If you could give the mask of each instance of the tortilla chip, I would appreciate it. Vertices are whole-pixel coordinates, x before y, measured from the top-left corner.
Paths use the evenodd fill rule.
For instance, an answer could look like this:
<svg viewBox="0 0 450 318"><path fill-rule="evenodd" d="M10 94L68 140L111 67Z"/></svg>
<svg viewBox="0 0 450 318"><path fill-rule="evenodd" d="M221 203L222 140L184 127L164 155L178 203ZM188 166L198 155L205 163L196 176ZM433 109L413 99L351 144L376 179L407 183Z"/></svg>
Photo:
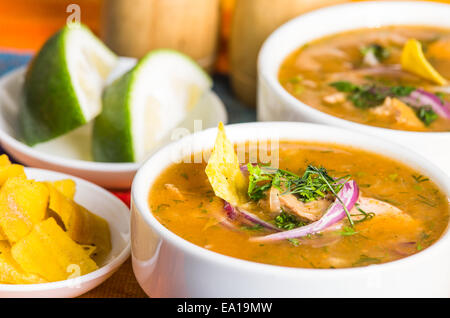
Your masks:
<svg viewBox="0 0 450 318"><path fill-rule="evenodd" d="M49 205L49 209L57 214L60 218L70 238L79 244L95 246L95 260L100 263L109 253L111 249L111 244L109 226L107 222L102 218L97 216L75 202L66 197L53 186L51 184L47 184L50 194Z"/></svg>
<svg viewBox="0 0 450 318"><path fill-rule="evenodd" d="M46 215L48 200L48 191L46 186L42 183L20 177L14 177L8 179L2 187L0 191L0 226L4 235L11 244L16 242L29 233L33 227L33 225L38 223L44 219Z"/></svg>
<svg viewBox="0 0 450 318"><path fill-rule="evenodd" d="M10 247L8 242L2 241L0 244L0 283L5 284L22 284L43 283L47 281L37 275L25 273L12 257L10 251Z"/></svg>
<svg viewBox="0 0 450 318"><path fill-rule="evenodd" d="M237 205L244 202L246 200L247 186L246 180L241 171L238 158L234 150L233 144L227 139L222 121L218 128L218 132L214 147L205 171L208 177L210 183L216 195L226 201L233 205Z"/></svg>
<svg viewBox="0 0 450 318"><path fill-rule="evenodd" d="M63 179L65 180L60 180L52 182L46 182L51 185L66 197L69 199L73 200L75 195L76 189L76 184L73 180L69 179Z"/></svg>
<svg viewBox="0 0 450 318"><path fill-rule="evenodd" d="M12 247L11 253L16 262L27 272L38 275L49 281L58 281L67 279L73 276L72 270L75 266L79 275L83 275L92 272L98 268L96 264L87 254L83 247L74 242L57 224L53 218L49 218L36 225L30 233Z"/></svg>

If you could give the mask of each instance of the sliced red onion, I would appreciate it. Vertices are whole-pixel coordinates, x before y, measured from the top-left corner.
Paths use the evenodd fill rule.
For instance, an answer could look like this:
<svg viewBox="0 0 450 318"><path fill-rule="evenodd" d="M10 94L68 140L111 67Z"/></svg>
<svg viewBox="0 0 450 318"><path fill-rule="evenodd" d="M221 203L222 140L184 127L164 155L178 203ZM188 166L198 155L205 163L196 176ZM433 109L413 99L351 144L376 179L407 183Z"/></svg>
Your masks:
<svg viewBox="0 0 450 318"><path fill-rule="evenodd" d="M250 223L253 225L259 225L267 229L279 231L279 229L273 225L269 223L262 220L258 217L252 213L245 210L241 208L234 207L229 203L225 201L224 206L224 210L226 211L228 218L232 220L236 220L239 217L243 218L245 222L246 221L250 221L246 223Z"/></svg>
<svg viewBox="0 0 450 318"><path fill-rule="evenodd" d="M346 213L344 208L337 198L328 209L326 213L317 221L307 225L291 230L264 236L254 237L249 240L259 242L275 241L298 238L323 231L346 217ZM352 209L359 197L359 188L354 180L350 180L343 186L338 195L346 207L349 212Z"/></svg>
<svg viewBox="0 0 450 318"><path fill-rule="evenodd" d="M245 175L246 173L248 176L248 168L247 164L240 164L240 168L241 172Z"/></svg>
<svg viewBox="0 0 450 318"><path fill-rule="evenodd" d="M236 219L237 215L237 213L235 209L229 202L225 201L224 202L224 210L226 211L228 218L232 219L232 220Z"/></svg>
<svg viewBox="0 0 450 318"><path fill-rule="evenodd" d="M446 102L442 103L441 99L436 95L421 89L417 89L408 96L405 96L400 98L402 101L414 107L430 106L437 115L444 118L450 118L450 103Z"/></svg>
<svg viewBox="0 0 450 318"><path fill-rule="evenodd" d="M244 176L248 176L249 175L248 166L247 164L240 164L240 169ZM252 163L252 166L257 166L257 164L256 163Z"/></svg>
<svg viewBox="0 0 450 318"><path fill-rule="evenodd" d="M281 231L277 227L269 223L262 220L252 213L247 211L240 208L237 208L237 210L242 216L244 218L250 221L255 224L259 225L265 228L277 231Z"/></svg>

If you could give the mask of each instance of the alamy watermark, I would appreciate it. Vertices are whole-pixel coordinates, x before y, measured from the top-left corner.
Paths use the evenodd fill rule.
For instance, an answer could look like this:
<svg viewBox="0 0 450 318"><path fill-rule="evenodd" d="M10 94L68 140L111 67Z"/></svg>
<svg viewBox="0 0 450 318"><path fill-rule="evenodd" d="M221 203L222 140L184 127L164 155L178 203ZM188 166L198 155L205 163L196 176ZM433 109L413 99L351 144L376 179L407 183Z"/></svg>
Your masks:
<svg viewBox="0 0 450 318"><path fill-rule="evenodd" d="M77 4L69 4L66 8L66 13L69 13L69 15L66 20L66 24L70 27L77 27L80 25L81 21L81 7Z"/></svg>

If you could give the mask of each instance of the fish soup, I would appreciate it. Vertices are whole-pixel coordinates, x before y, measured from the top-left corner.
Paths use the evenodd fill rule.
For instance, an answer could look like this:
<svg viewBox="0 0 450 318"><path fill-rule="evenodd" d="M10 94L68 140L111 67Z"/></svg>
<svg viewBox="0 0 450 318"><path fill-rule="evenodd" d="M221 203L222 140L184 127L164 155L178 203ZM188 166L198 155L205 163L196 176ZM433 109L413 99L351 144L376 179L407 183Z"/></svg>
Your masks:
<svg viewBox="0 0 450 318"><path fill-rule="evenodd" d="M292 267L311 268L343 268L365 266L393 261L417 253L433 244L446 230L449 220L449 200L428 177L397 161L366 151L334 144L281 141L279 145L279 169L255 163L249 165L240 163L217 144L208 163L178 163L170 165L157 179L149 192L149 206L156 219L164 226L179 236L201 247L224 255L255 262ZM225 167L223 159L226 157L230 159Z"/></svg>
<svg viewBox="0 0 450 318"><path fill-rule="evenodd" d="M363 124L386 128L411 131L434 132L450 131L450 84L447 79L450 79L450 29L424 26L389 26L387 27L359 29L327 36L305 44L287 57L280 67L278 77L280 84L293 96L308 106L337 117Z"/></svg>

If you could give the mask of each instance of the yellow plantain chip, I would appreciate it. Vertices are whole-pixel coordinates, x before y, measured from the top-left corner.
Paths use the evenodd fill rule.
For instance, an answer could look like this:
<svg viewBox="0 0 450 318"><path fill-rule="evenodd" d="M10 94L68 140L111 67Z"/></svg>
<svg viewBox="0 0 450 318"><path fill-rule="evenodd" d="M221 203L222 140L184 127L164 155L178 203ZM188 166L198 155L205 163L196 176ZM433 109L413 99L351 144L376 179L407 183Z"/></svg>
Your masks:
<svg viewBox="0 0 450 318"><path fill-rule="evenodd" d="M4 155L0 155L0 166L6 166L11 164L11 163L7 155L3 154Z"/></svg>
<svg viewBox="0 0 450 318"><path fill-rule="evenodd" d="M74 181L70 179L63 179L65 180L61 180L50 182L45 182L51 185L66 197L72 200L73 200L75 195L76 189L76 185Z"/></svg>
<svg viewBox="0 0 450 318"><path fill-rule="evenodd" d="M53 218L49 218L35 226L28 235L12 246L11 253L16 262L27 272L40 276L51 282L63 280L74 277L74 273L79 276L92 272L98 268L96 264L87 254L83 247L74 242L57 224Z"/></svg>
<svg viewBox="0 0 450 318"><path fill-rule="evenodd" d="M406 43L403 48L401 56L401 65L403 69L417 75L436 83L440 85L447 85L447 80L440 75L437 71L427 60L424 54L422 48L422 44L418 40L414 39L409 39Z"/></svg>
<svg viewBox="0 0 450 318"><path fill-rule="evenodd" d="M43 220L46 216L48 201L48 189L43 183L25 179L22 177L12 177L7 180L0 190L0 227L4 236L8 239L11 244L16 242L29 233L33 227L33 225L38 223Z"/></svg>
<svg viewBox="0 0 450 318"><path fill-rule="evenodd" d="M0 244L0 284L24 284L43 283L47 282L45 280L37 275L27 273L22 270L19 264L17 264L11 255L9 243L3 240Z"/></svg>
<svg viewBox="0 0 450 318"><path fill-rule="evenodd" d="M49 205L49 209L59 216L70 238L79 244L95 246L95 255L94 259L99 263L108 255L111 249L111 243L109 227L108 223L102 218L97 216L75 202L66 197L53 186L51 184L47 184L50 194Z"/></svg>
<svg viewBox="0 0 450 318"><path fill-rule="evenodd" d="M5 183L7 179L14 177L19 177L26 178L26 177L23 166L17 164L13 164L1 165L0 163L0 186L1 186Z"/></svg>
<svg viewBox="0 0 450 318"><path fill-rule="evenodd" d="M91 245L80 245L85 251L86 252L88 256L92 257L94 254L96 250L96 247Z"/></svg>
<svg viewBox="0 0 450 318"><path fill-rule="evenodd" d="M240 169L239 161L234 149L233 144L227 139L222 121L218 128L218 132L213 150L208 162L205 172L216 195L233 205L237 205L245 201L246 197L246 181Z"/></svg>

